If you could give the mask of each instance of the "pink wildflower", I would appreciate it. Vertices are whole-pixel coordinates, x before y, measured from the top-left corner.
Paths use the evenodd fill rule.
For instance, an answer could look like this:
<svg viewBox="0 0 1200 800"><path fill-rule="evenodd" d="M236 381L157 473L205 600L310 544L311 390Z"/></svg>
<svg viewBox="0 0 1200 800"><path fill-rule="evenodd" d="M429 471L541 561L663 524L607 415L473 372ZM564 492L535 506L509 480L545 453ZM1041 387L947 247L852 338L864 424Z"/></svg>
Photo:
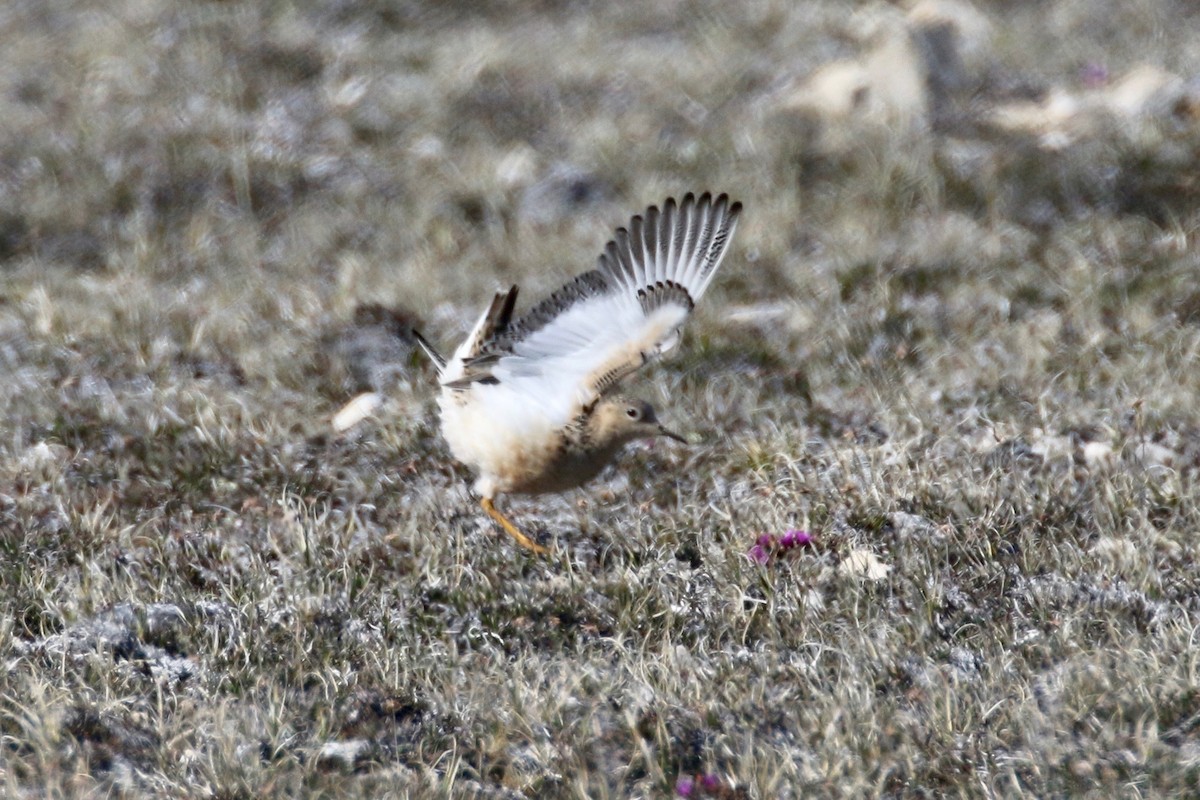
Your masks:
<svg viewBox="0 0 1200 800"><path fill-rule="evenodd" d="M812 545L813 537L807 531L801 530L792 530L783 535L780 540L780 546L786 550L796 547L807 547Z"/></svg>
<svg viewBox="0 0 1200 800"><path fill-rule="evenodd" d="M813 537L809 532L802 530L791 530L779 537L765 533L758 536L755 543L747 552L747 556L752 562L762 565L768 564L772 556L797 548L805 548L813 546Z"/></svg>

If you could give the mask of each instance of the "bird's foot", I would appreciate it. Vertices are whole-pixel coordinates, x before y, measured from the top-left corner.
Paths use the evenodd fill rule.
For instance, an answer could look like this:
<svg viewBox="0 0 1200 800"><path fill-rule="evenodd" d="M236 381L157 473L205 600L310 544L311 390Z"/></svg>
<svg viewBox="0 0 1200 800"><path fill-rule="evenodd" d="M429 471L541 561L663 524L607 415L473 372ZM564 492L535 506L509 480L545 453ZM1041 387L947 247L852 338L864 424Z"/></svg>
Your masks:
<svg viewBox="0 0 1200 800"><path fill-rule="evenodd" d="M524 534L509 520L495 508L493 501L489 498L482 498L481 504L486 513L495 521L514 539L523 547L537 554L542 555L549 553L549 549L538 544Z"/></svg>

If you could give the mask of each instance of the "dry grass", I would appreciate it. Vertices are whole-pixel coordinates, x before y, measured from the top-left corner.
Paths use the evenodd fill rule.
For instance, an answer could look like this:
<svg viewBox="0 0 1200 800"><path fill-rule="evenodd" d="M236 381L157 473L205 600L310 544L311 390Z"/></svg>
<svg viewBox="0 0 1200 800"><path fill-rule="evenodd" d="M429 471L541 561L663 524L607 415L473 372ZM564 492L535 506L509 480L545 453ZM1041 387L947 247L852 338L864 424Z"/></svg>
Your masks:
<svg viewBox="0 0 1200 800"><path fill-rule="evenodd" d="M1200 186L1199 91L1128 126L1103 116L1067 144L988 126L991 108L1079 84L1081 67L1117 76L1146 61L1195 81L1200 65L1197 11L1187 1L979 3L994 28L990 46L921 75L936 92L927 115L885 103L835 120L789 99L820 64L862 55L899 10L833 2L594 5L512 0L495 4L325 3L11 3L0 16L0 793L9 796L663 797L697 779L692 797L1174 796L1200 790L1200 676L1194 643L1200 611L1200 368ZM699 446L636 448L588 494L512 501L513 512L556 546L548 560L519 553L480 514L436 433L431 373L405 339L411 323L448 345L500 283L520 282L532 298L590 264L614 226L671 192L728 190L748 206L732 252L677 358L651 370L641 388L674 427L696 432ZM363 389L387 391L386 413L341 437L330 433L329 415ZM816 545L746 558L757 538L807 528Z"/></svg>

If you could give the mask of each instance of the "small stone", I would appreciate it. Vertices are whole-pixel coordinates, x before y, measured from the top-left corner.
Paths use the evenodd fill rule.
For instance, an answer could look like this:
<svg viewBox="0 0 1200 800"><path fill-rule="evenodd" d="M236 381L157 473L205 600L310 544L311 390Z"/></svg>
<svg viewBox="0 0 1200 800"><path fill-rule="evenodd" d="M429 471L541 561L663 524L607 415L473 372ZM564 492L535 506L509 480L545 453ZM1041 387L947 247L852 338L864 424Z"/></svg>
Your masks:
<svg viewBox="0 0 1200 800"><path fill-rule="evenodd" d="M332 426L336 432L343 432L355 426L373 414L383 403L383 396L375 392L367 392L357 396L340 409L332 418Z"/></svg>
<svg viewBox="0 0 1200 800"><path fill-rule="evenodd" d="M856 577L871 581L879 581L885 579L893 567L884 563L870 551L865 549L857 549L849 553L838 566L838 573L847 577Z"/></svg>
<svg viewBox="0 0 1200 800"><path fill-rule="evenodd" d="M1145 466L1154 467L1174 467L1178 460L1178 454L1172 449L1153 442L1144 442L1136 447L1134 451L1135 458Z"/></svg>
<svg viewBox="0 0 1200 800"><path fill-rule="evenodd" d="M40 472L52 468L66 459L68 453L67 448L61 445L44 442L40 442L27 448L22 455L19 464L20 469L32 472Z"/></svg>
<svg viewBox="0 0 1200 800"><path fill-rule="evenodd" d="M363 739L349 739L351 740L327 742L323 745L317 755L317 761L318 765L327 769L341 768L352 769L361 755L369 748L369 742Z"/></svg>
<svg viewBox="0 0 1200 800"><path fill-rule="evenodd" d="M1114 459L1114 452L1111 443L1095 441L1086 443L1082 448L1082 454L1084 462L1090 469L1102 469L1112 466Z"/></svg>

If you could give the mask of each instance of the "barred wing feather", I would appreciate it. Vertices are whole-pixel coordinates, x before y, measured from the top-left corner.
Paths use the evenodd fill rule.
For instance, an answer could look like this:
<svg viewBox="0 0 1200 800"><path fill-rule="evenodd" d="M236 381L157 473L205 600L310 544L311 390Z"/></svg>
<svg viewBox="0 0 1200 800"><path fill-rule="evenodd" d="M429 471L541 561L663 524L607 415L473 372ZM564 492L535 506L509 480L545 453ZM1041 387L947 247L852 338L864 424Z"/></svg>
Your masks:
<svg viewBox="0 0 1200 800"><path fill-rule="evenodd" d="M543 408L555 418L565 422L649 360L672 348L679 339L679 328L710 283L729 246L742 206L725 196L687 194L678 204L672 199L633 218L628 228L619 229L600 257L596 268L574 279L514 323L505 318L488 341L473 345L459 376L443 375L443 382L463 386L475 380L495 384ZM508 296L498 295L490 315L486 313L477 328L487 327L497 308L512 311Z"/></svg>

